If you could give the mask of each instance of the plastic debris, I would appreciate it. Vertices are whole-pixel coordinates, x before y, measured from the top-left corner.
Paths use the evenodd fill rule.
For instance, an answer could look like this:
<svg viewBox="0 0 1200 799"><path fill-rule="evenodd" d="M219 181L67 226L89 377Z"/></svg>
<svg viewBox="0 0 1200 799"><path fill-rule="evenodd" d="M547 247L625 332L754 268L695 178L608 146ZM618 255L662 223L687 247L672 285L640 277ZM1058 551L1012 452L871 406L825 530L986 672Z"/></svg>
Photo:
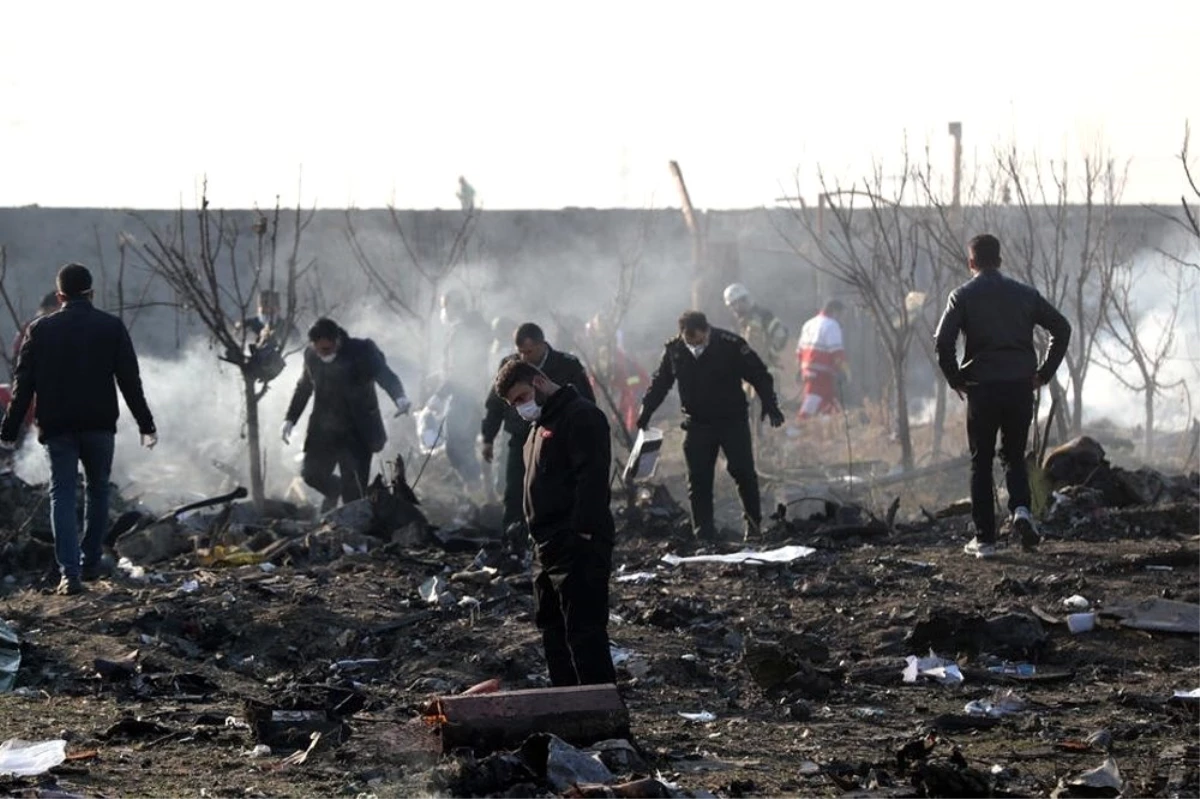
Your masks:
<svg viewBox="0 0 1200 799"><path fill-rule="evenodd" d="M0 775L23 776L34 776L44 773L66 761L66 741L61 739L33 742L11 739L0 744Z"/></svg>
<svg viewBox="0 0 1200 799"><path fill-rule="evenodd" d="M706 710L703 710L697 713L691 713L679 712L678 715L686 720L699 723L708 723L716 720L716 715Z"/></svg>
<svg viewBox="0 0 1200 799"><path fill-rule="evenodd" d="M1115 760L1110 755L1100 767L1084 772L1075 778L1065 782L1065 786L1069 789L1081 789L1095 796L1118 796L1123 790L1124 784Z"/></svg>
<svg viewBox="0 0 1200 799"><path fill-rule="evenodd" d="M931 651L927 657L907 656L907 667L902 672L904 683L915 683L920 675L936 681L943 685L954 685L961 684L964 678L957 663L941 658Z"/></svg>
<svg viewBox="0 0 1200 799"><path fill-rule="evenodd" d="M1096 613L1073 613L1067 616L1067 622L1069 630L1073 635L1090 631L1095 627Z"/></svg>
<svg viewBox="0 0 1200 799"><path fill-rule="evenodd" d="M1089 610L1091 606L1090 602L1083 596L1076 594L1062 600L1062 605L1065 610L1080 612Z"/></svg>
<svg viewBox="0 0 1200 799"><path fill-rule="evenodd" d="M968 703L965 707L965 712L970 716L998 718L1020 712L1026 708L1026 701L1009 690L995 694L991 699L977 700Z"/></svg>
<svg viewBox="0 0 1200 799"><path fill-rule="evenodd" d="M703 555L684 557L669 553L662 557L662 561L672 566L681 564L700 563L747 564L766 563L789 563L809 556L817 551L813 548L797 545L790 545L771 550L762 551L744 550L736 553L717 555Z"/></svg>
<svg viewBox="0 0 1200 799"><path fill-rule="evenodd" d="M256 759L272 756L272 751L271 747L264 744L259 744L247 752L247 758Z"/></svg>
<svg viewBox="0 0 1200 799"><path fill-rule="evenodd" d="M1173 695L1173 699L1181 701L1200 701L1200 688L1189 691L1176 690Z"/></svg>
<svg viewBox="0 0 1200 799"><path fill-rule="evenodd" d="M629 583L644 584L655 580L658 576L652 572L641 571L623 574L620 574L615 577L615 581L621 583Z"/></svg>
<svg viewBox="0 0 1200 799"><path fill-rule="evenodd" d="M196 580L187 580L179 588L180 593L189 594L200 591L200 583Z"/></svg>
<svg viewBox="0 0 1200 799"><path fill-rule="evenodd" d="M146 572L144 567L136 565L127 557L121 557L117 564L117 569L122 572L131 579L141 581L146 579Z"/></svg>
<svg viewBox="0 0 1200 799"><path fill-rule="evenodd" d="M546 780L556 792L560 793L565 791L573 785L583 783L606 783L614 779L613 775L596 754L583 752L567 743L557 736L549 735L549 739L546 764Z"/></svg>

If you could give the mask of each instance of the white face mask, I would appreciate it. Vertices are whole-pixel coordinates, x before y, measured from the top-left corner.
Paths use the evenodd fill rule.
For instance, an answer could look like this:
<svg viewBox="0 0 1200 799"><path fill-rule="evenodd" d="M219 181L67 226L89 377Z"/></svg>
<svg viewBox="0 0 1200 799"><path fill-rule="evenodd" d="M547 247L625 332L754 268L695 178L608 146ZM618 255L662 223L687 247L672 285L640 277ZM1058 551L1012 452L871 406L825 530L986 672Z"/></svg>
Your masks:
<svg viewBox="0 0 1200 799"><path fill-rule="evenodd" d="M337 353L336 351L328 355L318 355L321 361L326 364L331 363L337 358Z"/></svg>
<svg viewBox="0 0 1200 799"><path fill-rule="evenodd" d="M687 347L694 357L698 358L705 350L707 345L705 344L696 345L686 344Z"/></svg>
<svg viewBox="0 0 1200 799"><path fill-rule="evenodd" d="M533 422L539 419L542 410L534 398L515 407L520 417L527 422Z"/></svg>

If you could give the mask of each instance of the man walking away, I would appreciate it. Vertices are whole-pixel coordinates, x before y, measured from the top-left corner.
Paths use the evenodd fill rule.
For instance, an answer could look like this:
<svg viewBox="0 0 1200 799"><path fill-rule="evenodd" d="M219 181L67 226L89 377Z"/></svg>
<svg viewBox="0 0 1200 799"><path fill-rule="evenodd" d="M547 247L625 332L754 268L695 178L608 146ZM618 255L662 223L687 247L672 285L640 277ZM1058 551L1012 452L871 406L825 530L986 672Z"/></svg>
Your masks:
<svg viewBox="0 0 1200 799"><path fill-rule="evenodd" d="M607 633L609 588L615 532L609 485L611 458L610 428L605 414L574 387L557 385L535 366L523 360L509 360L495 379L495 393L532 426L525 444L524 510L537 555L533 581L536 623L541 630L551 683L556 687L616 682Z"/></svg>
<svg viewBox="0 0 1200 799"><path fill-rule="evenodd" d="M118 411L116 392L118 386L139 427L142 445L151 450L157 442L156 428L143 393L137 357L127 330L120 319L93 307L92 275L86 267L72 263L60 268L57 277L57 299L62 309L36 319L25 333L15 372L14 397L0 430L0 448L12 454L24 415L35 398L39 441L46 447L51 463L50 509L56 556L62 576L57 593L74 596L84 590L81 580L92 581L104 576L103 545L108 526L110 476ZM80 546L76 512L78 467L82 462L86 484L83 540Z"/></svg>
<svg viewBox="0 0 1200 799"><path fill-rule="evenodd" d="M845 307L838 299L829 299L819 313L804 323L800 334L797 353L803 385L803 396L799 416L803 419L835 413L841 406L837 381L848 374L840 317Z"/></svg>
<svg viewBox="0 0 1200 799"><path fill-rule="evenodd" d="M517 550L525 549L523 498L525 469L523 447L531 426L503 399L493 391L488 394L485 404L486 413L481 426L482 440L482 457L489 464L495 459L494 443L502 425L509 435L504 474L505 479L503 526L507 537ZM591 385L582 363L573 355L555 350L546 340L543 330L536 323L528 322L517 328L513 339L518 352L503 358L501 370L510 362L519 360L537 367L550 381L560 386L571 386L588 401L595 402Z"/></svg>
<svg viewBox="0 0 1200 799"><path fill-rule="evenodd" d="M735 481L743 509L744 533L747 540L757 535L761 524L761 506L748 417L748 405L742 383L749 382L763 402L762 415L776 428L785 422L777 401L772 378L762 360L739 335L710 326L703 312L687 311L679 318L679 335L666 343L662 357L643 402L637 426L644 430L676 380L684 416L684 450L694 533L699 540L716 540L713 489L715 465L719 451L725 453L728 473Z"/></svg>
<svg viewBox="0 0 1200 799"><path fill-rule="evenodd" d="M321 318L313 325L308 334L310 344L304 352L304 368L295 388L281 431L282 441L288 445L294 428L311 397L314 401L305 437L302 476L305 482L323 495L322 513L335 508L340 497L345 504L361 498L369 481L372 455L383 449L387 439L375 387L377 383L395 403L397 417L412 407L399 378L387 365L385 356L371 339L351 338L333 319ZM339 477L332 475L336 467Z"/></svg>
<svg viewBox="0 0 1200 799"><path fill-rule="evenodd" d="M970 240L968 265L973 277L951 293L935 334L939 365L950 387L967 400L967 429L971 460L971 498L975 537L963 548L966 553L982 559L993 555L996 537L992 466L999 431L1013 526L1026 550L1034 549L1041 540L1029 509L1031 498L1024 453L1032 417L1034 392L1051 381L1065 354L1072 330L1068 320L1033 288L1001 275L1001 244L995 236L985 233ZM1050 334L1048 353L1040 368L1034 345L1034 326L1045 328ZM960 332L964 338L964 359L959 365L955 346Z"/></svg>

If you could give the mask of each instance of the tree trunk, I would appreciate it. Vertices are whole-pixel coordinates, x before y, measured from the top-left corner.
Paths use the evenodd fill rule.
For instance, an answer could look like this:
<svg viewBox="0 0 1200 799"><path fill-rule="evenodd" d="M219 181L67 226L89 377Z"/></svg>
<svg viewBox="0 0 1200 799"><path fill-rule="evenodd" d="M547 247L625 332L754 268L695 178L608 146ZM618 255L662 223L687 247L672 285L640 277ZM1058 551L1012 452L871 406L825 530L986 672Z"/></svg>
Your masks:
<svg viewBox="0 0 1200 799"><path fill-rule="evenodd" d="M1071 435L1076 436L1080 435L1082 428L1082 409L1083 381L1076 375L1072 373L1072 395L1073 397L1071 411Z"/></svg>
<svg viewBox="0 0 1200 799"><path fill-rule="evenodd" d="M1065 391L1057 379L1053 379L1049 386L1052 400L1057 406L1055 413L1055 425L1059 435L1059 441L1064 442L1069 439L1069 435L1066 422L1066 402Z"/></svg>
<svg viewBox="0 0 1200 799"><path fill-rule="evenodd" d="M895 394L896 429L902 452L902 467L905 472L912 471L914 464L914 460L907 402L907 392L905 382L906 373L904 356L897 357L893 356L894 384Z"/></svg>
<svg viewBox="0 0 1200 799"><path fill-rule="evenodd" d="M265 492L260 443L260 435L258 409L258 399L255 389L255 380L244 370L242 376L243 381L250 477L252 500L257 508L262 508L265 501Z"/></svg>
<svg viewBox="0 0 1200 799"><path fill-rule="evenodd" d="M935 412L933 426L933 438L932 461L936 463L942 452L948 394L948 385L939 377L936 381L935 406Z"/></svg>
<svg viewBox="0 0 1200 799"><path fill-rule="evenodd" d="M1143 461L1149 462L1153 454L1154 444L1154 391L1148 380L1144 403L1145 412L1144 449Z"/></svg>

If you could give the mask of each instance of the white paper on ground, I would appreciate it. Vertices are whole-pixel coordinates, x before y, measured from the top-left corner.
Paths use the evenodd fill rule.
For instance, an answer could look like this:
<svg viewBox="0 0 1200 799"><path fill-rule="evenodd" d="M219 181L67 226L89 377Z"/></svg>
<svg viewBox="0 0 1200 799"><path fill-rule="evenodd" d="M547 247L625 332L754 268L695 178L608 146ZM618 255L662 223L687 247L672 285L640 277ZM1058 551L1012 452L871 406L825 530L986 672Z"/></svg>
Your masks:
<svg viewBox="0 0 1200 799"><path fill-rule="evenodd" d="M61 739L36 742L29 742L11 738L0 745L0 774L19 776L33 776L41 774L64 762L66 758L66 741Z"/></svg>
<svg viewBox="0 0 1200 799"><path fill-rule="evenodd" d="M929 656L920 658L913 656L907 656L907 665L902 673L903 681L907 683L916 683L918 676L928 677L944 685L962 684L964 678L957 664L953 661L943 659L930 651Z"/></svg>
<svg viewBox="0 0 1200 799"><path fill-rule="evenodd" d="M679 712L678 715L683 718L689 721L704 723L712 722L716 720L716 715L708 711L702 711L697 713L689 713Z"/></svg>
<svg viewBox="0 0 1200 799"><path fill-rule="evenodd" d="M736 553L717 555L703 555L683 557L670 553L663 556L662 561L672 566L689 563L722 563L729 564L752 563L788 563L808 556L817 551L813 548L797 545L788 545L773 550L759 551L744 550Z"/></svg>

